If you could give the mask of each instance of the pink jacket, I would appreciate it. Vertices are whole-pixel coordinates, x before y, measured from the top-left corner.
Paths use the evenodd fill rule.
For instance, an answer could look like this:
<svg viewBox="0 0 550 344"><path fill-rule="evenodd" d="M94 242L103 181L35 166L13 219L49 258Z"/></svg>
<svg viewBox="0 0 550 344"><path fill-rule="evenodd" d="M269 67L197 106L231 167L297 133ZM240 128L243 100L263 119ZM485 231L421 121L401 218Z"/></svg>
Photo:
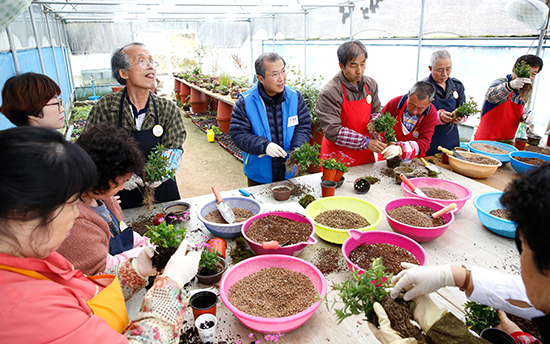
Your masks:
<svg viewBox="0 0 550 344"><path fill-rule="evenodd" d="M76 269L80 270L87 275L94 275L102 273L111 267L116 265L130 258L137 257L142 248L146 246L154 247L150 243L148 238L144 238L134 231L134 248L117 255L113 256L109 254L109 242L111 235L107 222L100 216L89 206L83 202L79 202L77 206L80 213L73 226L69 235L57 251L59 253L70 261ZM113 196L104 201L106 205L113 213L119 221L123 221L123 215L122 210Z"/></svg>
<svg viewBox="0 0 550 344"><path fill-rule="evenodd" d="M161 343L172 342L179 334L186 308L183 302L185 298L176 282L164 276L158 277L155 284L145 296L143 304L149 306L135 317L136 321L131 321L124 334L113 331L104 320L92 314L85 302L96 294L96 284L88 280L81 271L74 270L70 262L57 253L53 251L46 259L22 258L0 253L0 265L33 270L45 276L50 280L40 280L15 272L0 269L0 335L2 343L18 344L39 343L73 344L104 343ZM118 276L126 301L147 282L132 269L130 259L109 271Z"/></svg>

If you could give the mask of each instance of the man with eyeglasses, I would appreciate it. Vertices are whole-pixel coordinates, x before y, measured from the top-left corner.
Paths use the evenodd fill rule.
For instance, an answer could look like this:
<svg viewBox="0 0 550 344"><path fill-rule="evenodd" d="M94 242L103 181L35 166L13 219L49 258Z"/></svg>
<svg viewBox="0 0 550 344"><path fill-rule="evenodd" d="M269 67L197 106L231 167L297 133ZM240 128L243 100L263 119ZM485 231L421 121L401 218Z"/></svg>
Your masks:
<svg viewBox="0 0 550 344"><path fill-rule="evenodd" d="M365 47L359 40L345 42L338 48L337 53L340 70L331 80L327 82L320 92L316 104L315 111L323 129L324 133L321 149L321 154L328 154L340 151L354 159L352 165L358 165L375 162L374 153L380 153L386 148L386 144L370 136L367 127L372 115L380 113L381 103L378 96L378 86L375 80L364 75L366 65L367 51Z"/></svg>
<svg viewBox="0 0 550 344"><path fill-rule="evenodd" d="M152 57L147 48L142 43L131 43L115 51L111 58L112 75L121 85L125 85L124 90L101 97L91 110L84 131L94 125L105 122L112 123L130 130L138 142L141 151L146 159L159 143L167 149L161 154L169 159L170 163L169 167L177 172L181 163L186 132L180 110L172 101L158 96L149 90L155 88L156 70L158 64ZM124 189L118 193L123 209L141 206L143 199L143 190L144 182L142 177L134 174L129 180L125 182ZM161 182L156 182L149 185L155 189L155 201L162 202L181 199L175 179L167 179Z"/></svg>
<svg viewBox="0 0 550 344"><path fill-rule="evenodd" d="M233 108L230 125L230 135L234 142L243 152L243 170L248 179L248 185L251 186L289 179L297 174L296 168L289 172L286 171L285 164L289 152L309 141L311 128L311 122L309 112L302 96L295 88L286 86L286 64L283 58L277 53L263 53L255 60L255 66L258 82L246 92L240 95Z"/></svg>
<svg viewBox="0 0 550 344"><path fill-rule="evenodd" d="M427 156L434 155L439 152L438 145L451 150L460 145L458 128L455 124L463 122L464 118L452 119L452 112L459 107L465 102L465 89L462 83L457 79L450 76L452 69L452 62L450 54L447 50L438 50L431 54L431 64L429 67L431 74L422 81L431 83L435 89L435 97L432 103L438 112L437 121L431 141L430 147L426 153Z"/></svg>

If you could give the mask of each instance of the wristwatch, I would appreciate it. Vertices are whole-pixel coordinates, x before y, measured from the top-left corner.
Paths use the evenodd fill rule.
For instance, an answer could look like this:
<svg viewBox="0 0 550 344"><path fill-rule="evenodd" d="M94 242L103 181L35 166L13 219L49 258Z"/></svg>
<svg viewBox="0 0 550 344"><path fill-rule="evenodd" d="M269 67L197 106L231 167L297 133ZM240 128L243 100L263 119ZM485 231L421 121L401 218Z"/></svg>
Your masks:
<svg viewBox="0 0 550 344"><path fill-rule="evenodd" d="M465 276L463 285L460 288L459 286L459 290L464 291L465 291L469 284L471 279L471 267L468 265L462 265L462 268L464 268L466 272L465 271Z"/></svg>

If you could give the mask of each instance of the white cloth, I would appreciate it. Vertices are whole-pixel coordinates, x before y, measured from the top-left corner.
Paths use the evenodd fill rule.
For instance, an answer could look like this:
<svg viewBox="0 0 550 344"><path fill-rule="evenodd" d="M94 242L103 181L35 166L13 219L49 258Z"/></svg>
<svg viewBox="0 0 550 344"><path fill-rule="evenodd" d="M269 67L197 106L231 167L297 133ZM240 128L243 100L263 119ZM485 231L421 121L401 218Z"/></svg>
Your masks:
<svg viewBox="0 0 550 344"><path fill-rule="evenodd" d="M535 317L544 316L544 313L532 307L528 308L521 308L508 303L507 299L522 301L531 304L527 296L525 286L520 275L512 275L492 270L476 267L471 267L471 278L475 289L469 297L470 300L487 305L524 318L531 319Z"/></svg>

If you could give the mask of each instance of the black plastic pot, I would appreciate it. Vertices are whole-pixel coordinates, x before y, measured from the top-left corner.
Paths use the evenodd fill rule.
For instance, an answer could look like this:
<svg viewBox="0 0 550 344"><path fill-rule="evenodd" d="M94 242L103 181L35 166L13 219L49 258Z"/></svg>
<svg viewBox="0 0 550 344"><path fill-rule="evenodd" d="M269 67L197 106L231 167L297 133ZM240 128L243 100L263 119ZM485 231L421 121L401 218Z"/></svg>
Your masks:
<svg viewBox="0 0 550 344"><path fill-rule="evenodd" d="M356 193L361 194L366 194L370 189L370 184L366 178L357 178L354 183L354 189Z"/></svg>
<svg viewBox="0 0 550 344"><path fill-rule="evenodd" d="M487 328L481 332L480 337L494 344L514 344L516 343L512 336L509 335L509 334L502 330L495 328Z"/></svg>
<svg viewBox="0 0 550 344"><path fill-rule="evenodd" d="M395 158L388 159L386 160L387 166L387 167L392 169L399 166L401 162L401 159L398 157L393 157Z"/></svg>

